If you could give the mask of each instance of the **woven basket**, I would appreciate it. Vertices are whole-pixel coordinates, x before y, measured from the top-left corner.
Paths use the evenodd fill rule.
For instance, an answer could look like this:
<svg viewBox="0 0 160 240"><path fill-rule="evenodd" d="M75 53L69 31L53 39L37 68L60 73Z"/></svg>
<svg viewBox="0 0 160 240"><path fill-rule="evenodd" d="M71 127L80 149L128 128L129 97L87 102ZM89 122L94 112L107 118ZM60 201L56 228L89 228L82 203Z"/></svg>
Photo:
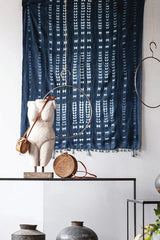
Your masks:
<svg viewBox="0 0 160 240"><path fill-rule="evenodd" d="M78 166L77 165L77 160L71 155L66 152L67 153L64 153L58 156L55 160L53 165L54 171L56 175L63 178L72 177L77 171Z"/></svg>

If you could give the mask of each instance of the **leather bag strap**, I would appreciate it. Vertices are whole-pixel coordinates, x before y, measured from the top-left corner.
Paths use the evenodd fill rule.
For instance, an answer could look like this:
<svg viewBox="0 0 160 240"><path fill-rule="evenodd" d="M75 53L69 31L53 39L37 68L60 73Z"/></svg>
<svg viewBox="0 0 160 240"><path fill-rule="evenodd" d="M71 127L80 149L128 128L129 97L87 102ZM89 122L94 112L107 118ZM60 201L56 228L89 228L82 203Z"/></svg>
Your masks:
<svg viewBox="0 0 160 240"><path fill-rule="evenodd" d="M51 96L47 96L46 100L40 111L37 116L32 126L28 128L24 135L23 134L24 139L26 135L27 135L26 140L27 141L30 134L34 126L40 117L42 112L44 109L49 100L56 100L56 97L55 96L49 97ZM28 133L28 136L27 134Z"/></svg>
<svg viewBox="0 0 160 240"><path fill-rule="evenodd" d="M88 172L86 166L80 161L76 161L78 162L84 167L84 171L76 171L78 172L82 172L85 174L82 176L77 176L73 174L71 175L75 178L96 178L98 177L94 174L92 174ZM87 176L88 173L90 176Z"/></svg>

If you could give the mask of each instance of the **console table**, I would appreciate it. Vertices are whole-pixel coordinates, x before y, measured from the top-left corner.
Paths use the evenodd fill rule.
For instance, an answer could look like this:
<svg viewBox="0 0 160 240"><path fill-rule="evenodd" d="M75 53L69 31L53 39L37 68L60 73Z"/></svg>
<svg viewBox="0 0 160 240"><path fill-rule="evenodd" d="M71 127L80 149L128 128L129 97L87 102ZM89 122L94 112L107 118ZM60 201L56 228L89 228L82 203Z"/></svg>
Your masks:
<svg viewBox="0 0 160 240"><path fill-rule="evenodd" d="M106 182L130 182L133 190L133 200L137 201L136 200L136 178L79 178L81 179L75 178L55 178L51 179L41 178L0 178L0 182L8 182L12 181L16 182L23 181L28 182L26 181L47 182L83 182L88 182L86 181L93 182L99 182L97 181ZM134 226L136 226L136 203L134 203ZM128 217L126 221L127 227L127 240L129 240L128 237L129 232L128 231L128 227L129 223L128 222ZM128 207L128 203L130 202L127 202L127 218L129 214ZM134 233L136 236L136 227ZM131 200L126 200L129 201Z"/></svg>

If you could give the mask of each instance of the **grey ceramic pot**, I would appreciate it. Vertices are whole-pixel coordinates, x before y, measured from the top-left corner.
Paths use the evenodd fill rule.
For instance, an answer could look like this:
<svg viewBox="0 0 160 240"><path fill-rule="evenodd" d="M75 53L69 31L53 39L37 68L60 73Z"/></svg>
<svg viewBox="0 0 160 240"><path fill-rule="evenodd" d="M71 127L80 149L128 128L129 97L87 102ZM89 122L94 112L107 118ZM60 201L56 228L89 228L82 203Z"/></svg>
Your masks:
<svg viewBox="0 0 160 240"><path fill-rule="evenodd" d="M20 226L20 230L12 234L12 238L10 239L15 240L45 240L45 234L37 230L36 229L37 225L21 224Z"/></svg>
<svg viewBox="0 0 160 240"><path fill-rule="evenodd" d="M76 221L72 221L72 226L64 228L58 235L56 239L57 240L98 240L98 238L95 232L89 228L84 226L83 227L83 222Z"/></svg>

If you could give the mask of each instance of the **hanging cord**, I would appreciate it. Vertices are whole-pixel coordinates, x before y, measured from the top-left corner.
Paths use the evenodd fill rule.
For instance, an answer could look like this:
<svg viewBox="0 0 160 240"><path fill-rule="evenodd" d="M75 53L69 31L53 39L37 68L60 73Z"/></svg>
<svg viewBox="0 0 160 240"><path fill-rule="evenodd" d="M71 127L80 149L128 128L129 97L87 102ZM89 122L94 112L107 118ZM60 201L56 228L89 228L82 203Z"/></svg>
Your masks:
<svg viewBox="0 0 160 240"><path fill-rule="evenodd" d="M154 36L153 38L154 34L154 0L152 0L152 42L154 42Z"/></svg>
<svg viewBox="0 0 160 240"><path fill-rule="evenodd" d="M65 28L64 32L65 40L64 44L65 46L65 69L67 69L67 0L65 0Z"/></svg>
<svg viewBox="0 0 160 240"><path fill-rule="evenodd" d="M64 43L65 57L65 66L63 70L62 68L61 74L60 72L61 78L65 81L65 85L67 85L67 81L65 77L63 77L63 72L68 72L70 76L71 74L71 73L69 69L67 69L67 0L64 0L65 10L65 19L64 34L64 38L65 36Z"/></svg>

